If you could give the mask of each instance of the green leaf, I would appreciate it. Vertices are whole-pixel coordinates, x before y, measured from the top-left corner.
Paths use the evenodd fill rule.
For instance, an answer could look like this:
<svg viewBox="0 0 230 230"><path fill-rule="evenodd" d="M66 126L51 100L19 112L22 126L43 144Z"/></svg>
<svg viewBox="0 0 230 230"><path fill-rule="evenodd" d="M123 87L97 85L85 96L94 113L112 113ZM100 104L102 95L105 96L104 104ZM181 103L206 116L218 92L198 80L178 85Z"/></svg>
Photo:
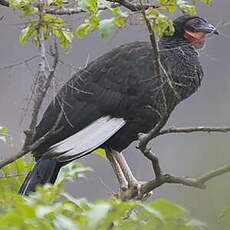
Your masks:
<svg viewBox="0 0 230 230"><path fill-rule="evenodd" d="M63 0L54 0L53 4L58 5L62 5L63 4Z"/></svg>
<svg viewBox="0 0 230 230"><path fill-rule="evenodd" d="M30 5L25 5L23 8L23 14L21 15L25 16L28 16L38 12L38 9L29 4Z"/></svg>
<svg viewBox="0 0 230 230"><path fill-rule="evenodd" d="M28 26L22 30L19 38L20 43L24 44L28 42L29 38L34 34L35 34L36 30L36 27L34 25L30 25Z"/></svg>
<svg viewBox="0 0 230 230"><path fill-rule="evenodd" d="M100 23L100 19L97 17L99 16L93 15L91 17L90 15L89 21L90 29L94 30L97 29Z"/></svg>
<svg viewBox="0 0 230 230"><path fill-rule="evenodd" d="M158 219L162 222L165 223L165 219L161 212L159 211L155 208L147 204L148 205L142 205L142 206L144 209L146 211L150 214Z"/></svg>
<svg viewBox="0 0 230 230"><path fill-rule="evenodd" d="M89 226L94 227L95 230L99 221L106 217L111 206L110 204L106 203L101 203L99 204L95 204L87 214L89 219Z"/></svg>
<svg viewBox="0 0 230 230"><path fill-rule="evenodd" d="M63 167L62 168L58 176L58 178L56 183L60 183L61 182L65 179L72 181L74 177L75 178L80 178L84 177L84 173L87 172L91 171L93 170L89 167L85 167L79 162L73 162Z"/></svg>
<svg viewBox="0 0 230 230"><path fill-rule="evenodd" d="M60 45L64 48L69 48L72 42L73 36L72 32L66 28L53 28L53 31L56 36L59 40Z"/></svg>
<svg viewBox="0 0 230 230"><path fill-rule="evenodd" d="M154 11L149 11L147 15L148 20L149 19L152 29L153 30L158 33L160 37L164 35L164 34L168 35L172 35L174 32L174 28L172 20L169 19L169 18L162 14L158 12L158 13ZM154 20L152 20L152 17L154 17Z"/></svg>
<svg viewBox="0 0 230 230"><path fill-rule="evenodd" d="M211 5L212 4L212 0L199 0L202 2L208 5Z"/></svg>
<svg viewBox="0 0 230 230"><path fill-rule="evenodd" d="M23 8L27 5L32 3L32 1L26 0L10 0L9 3L10 7L14 9L18 9Z"/></svg>
<svg viewBox="0 0 230 230"><path fill-rule="evenodd" d="M0 126L0 132L7 133L8 132L8 128Z"/></svg>
<svg viewBox="0 0 230 230"><path fill-rule="evenodd" d="M81 24L76 30L75 33L77 37L81 38L85 37L88 33L91 27L88 23L83 23L85 24Z"/></svg>
<svg viewBox="0 0 230 230"><path fill-rule="evenodd" d="M41 186L37 186L36 191L36 192L31 194L27 199L27 202L32 205L34 204L38 205L50 205L54 203L60 196L62 191L63 191L63 183L60 183L52 185L50 184L46 184Z"/></svg>
<svg viewBox="0 0 230 230"><path fill-rule="evenodd" d="M86 11L93 12L94 12L94 13L98 11L97 2L96 0L80 0L79 4L80 8Z"/></svg>
<svg viewBox="0 0 230 230"><path fill-rule="evenodd" d="M178 6L177 4L178 0L160 0L160 8L163 9L167 10L168 12L173 14L177 10Z"/></svg>
<svg viewBox="0 0 230 230"><path fill-rule="evenodd" d="M188 2L184 0L177 0L177 4L178 6L184 14L189 14L193 16L197 14L196 11L196 7L193 5L188 4Z"/></svg>
<svg viewBox="0 0 230 230"><path fill-rule="evenodd" d="M71 218L65 216L58 214L60 215L57 215L55 220L54 223L55 230L79 230L79 229L75 223L71 220Z"/></svg>
<svg viewBox="0 0 230 230"><path fill-rule="evenodd" d="M119 17L114 18L114 24L115 24L119 27L125 27L125 25L126 19L123 17L119 16Z"/></svg>
<svg viewBox="0 0 230 230"><path fill-rule="evenodd" d="M96 154L105 159L107 159L106 154L104 149L100 148L93 151L95 152L92 153Z"/></svg>
<svg viewBox="0 0 230 230"><path fill-rule="evenodd" d="M128 15L126 12L123 12L119 9L121 8L113 8L112 11L115 17L113 21L115 25L117 25L119 27L125 27L126 17L127 19Z"/></svg>
<svg viewBox="0 0 230 230"><path fill-rule="evenodd" d="M104 39L108 38L114 31L115 27L113 19L104 19L106 20L102 20L100 23L99 27L101 38Z"/></svg>
<svg viewBox="0 0 230 230"><path fill-rule="evenodd" d="M149 18L150 16L155 18L159 16L159 14L160 14L158 10L152 8L148 8L150 9L146 10L146 14Z"/></svg>
<svg viewBox="0 0 230 230"><path fill-rule="evenodd" d="M120 16L125 18L128 17L128 13L126 12L121 11L120 8L115 7L117 8L112 8L112 11L115 17L120 17Z"/></svg>
<svg viewBox="0 0 230 230"><path fill-rule="evenodd" d="M45 23L50 25L52 27L53 24L55 27L59 26L59 27L64 25L65 23L63 19L59 17L52 15L50 15L46 14L43 18L43 19Z"/></svg>
<svg viewBox="0 0 230 230"><path fill-rule="evenodd" d="M189 216L187 211L185 209L178 205L169 201L160 199L159 200L155 200L155 201L149 204L150 206L161 212L161 214L166 218L179 217L187 217Z"/></svg>
<svg viewBox="0 0 230 230"><path fill-rule="evenodd" d="M189 226L193 226L201 228L200 229L207 226L208 225L204 222L196 219L192 219L185 225Z"/></svg>
<svg viewBox="0 0 230 230"><path fill-rule="evenodd" d="M50 7L50 5L61 6L63 4L63 0L48 0L47 3Z"/></svg>
<svg viewBox="0 0 230 230"><path fill-rule="evenodd" d="M68 200L73 203L78 207L83 210L85 210L89 209L89 205L86 199L85 198L77 199L70 195L71 194L66 193L62 193L63 196Z"/></svg>

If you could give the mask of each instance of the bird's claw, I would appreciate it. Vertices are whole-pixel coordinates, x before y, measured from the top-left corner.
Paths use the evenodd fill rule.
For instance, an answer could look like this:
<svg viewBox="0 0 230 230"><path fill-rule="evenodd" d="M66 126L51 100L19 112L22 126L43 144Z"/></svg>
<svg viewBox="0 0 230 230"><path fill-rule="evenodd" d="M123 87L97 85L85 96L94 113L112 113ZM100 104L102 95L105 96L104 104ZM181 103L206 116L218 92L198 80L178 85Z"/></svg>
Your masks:
<svg viewBox="0 0 230 230"><path fill-rule="evenodd" d="M152 194L151 192L146 194L142 192L142 186L147 182L141 181L134 181L127 187L121 187L121 192L120 196L122 200L127 200L131 198L138 200L147 200Z"/></svg>

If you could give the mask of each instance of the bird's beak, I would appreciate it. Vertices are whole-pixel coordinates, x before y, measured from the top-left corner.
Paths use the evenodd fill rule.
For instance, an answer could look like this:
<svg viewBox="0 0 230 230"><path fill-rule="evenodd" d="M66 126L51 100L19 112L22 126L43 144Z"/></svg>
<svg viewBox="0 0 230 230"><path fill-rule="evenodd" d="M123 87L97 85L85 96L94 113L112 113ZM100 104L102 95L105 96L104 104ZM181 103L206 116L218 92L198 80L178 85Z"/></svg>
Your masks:
<svg viewBox="0 0 230 230"><path fill-rule="evenodd" d="M203 23L201 25L197 26L196 25L195 31L200 32L206 33L210 33L218 35L219 33L214 25L207 23Z"/></svg>

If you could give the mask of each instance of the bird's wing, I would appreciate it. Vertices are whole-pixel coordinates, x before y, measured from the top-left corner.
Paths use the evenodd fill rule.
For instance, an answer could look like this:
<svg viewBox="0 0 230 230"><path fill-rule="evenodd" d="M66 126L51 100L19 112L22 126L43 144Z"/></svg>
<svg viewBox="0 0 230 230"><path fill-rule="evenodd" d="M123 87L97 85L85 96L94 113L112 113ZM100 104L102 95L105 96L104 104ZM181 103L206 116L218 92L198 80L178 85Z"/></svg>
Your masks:
<svg viewBox="0 0 230 230"><path fill-rule="evenodd" d="M79 158L91 152L97 148L117 132L120 128L124 126L126 122L123 118L112 118L109 116L105 116L98 119L80 131L67 138L62 141L57 143L49 148L46 154L43 155L43 157L53 158L57 158L58 161L68 161Z"/></svg>
<svg viewBox="0 0 230 230"><path fill-rule="evenodd" d="M53 101L48 107L42 119L37 128L34 140L36 140L43 136L54 127L61 112L62 117L55 128L55 132L43 143L34 151L34 155L39 158L49 150L51 146L57 146L53 149L63 148L67 151L63 146L66 146L73 140L79 139L74 149L79 148L76 155L85 151L89 151L104 143L107 139L117 132L124 124L124 120L131 120L130 116L135 117L136 110L139 110L140 104L145 104L145 98L141 97L149 93L140 84L144 82L141 78L152 77L152 59L148 57L151 53L149 46L144 43L134 43L130 45L123 46L102 56L91 63L84 69L79 72L63 86ZM94 138L94 142L90 143L87 139L91 138L91 134ZM73 151L69 150L69 155L73 156ZM108 115L110 119L106 120ZM63 145L58 144L63 142Z"/></svg>

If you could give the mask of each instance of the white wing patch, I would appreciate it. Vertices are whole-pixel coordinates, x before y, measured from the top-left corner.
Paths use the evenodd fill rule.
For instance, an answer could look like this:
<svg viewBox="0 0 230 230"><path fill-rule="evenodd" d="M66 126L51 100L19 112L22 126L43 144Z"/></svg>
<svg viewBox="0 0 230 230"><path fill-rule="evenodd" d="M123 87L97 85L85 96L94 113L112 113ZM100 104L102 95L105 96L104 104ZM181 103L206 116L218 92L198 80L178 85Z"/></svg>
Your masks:
<svg viewBox="0 0 230 230"><path fill-rule="evenodd" d="M50 147L46 154L42 155L46 158L47 157L55 158L59 161L65 161L72 160L90 152L94 150L106 141L113 135L122 127L125 125L126 121L122 118L112 118L109 116L105 116L98 119L80 131L75 134L56 144Z"/></svg>

